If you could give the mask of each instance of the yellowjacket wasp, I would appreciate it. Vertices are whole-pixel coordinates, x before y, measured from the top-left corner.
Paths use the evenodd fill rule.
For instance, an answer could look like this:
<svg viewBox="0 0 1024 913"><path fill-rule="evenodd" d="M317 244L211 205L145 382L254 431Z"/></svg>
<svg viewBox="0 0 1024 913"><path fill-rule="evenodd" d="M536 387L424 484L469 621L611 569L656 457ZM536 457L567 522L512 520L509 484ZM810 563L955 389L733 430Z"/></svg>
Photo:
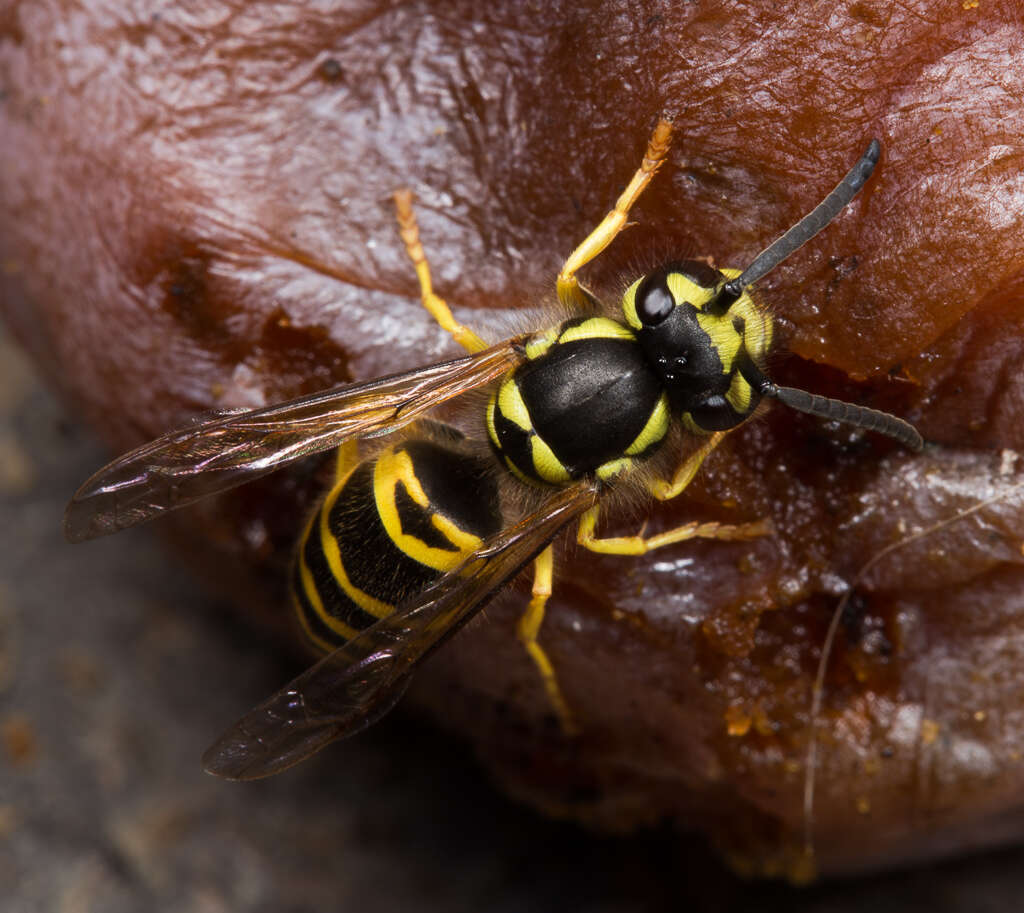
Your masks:
<svg viewBox="0 0 1024 913"><path fill-rule="evenodd" d="M282 771L337 738L358 732L394 707L418 663L440 646L530 562L535 564L533 595L518 628L565 729L572 731L573 719L537 637L553 579L552 539L569 523L577 523L577 542L595 552L634 555L696 537L730 539L763 535L766 524L692 523L649 537L598 538L599 508L610 492L640 491L661 501L678 497L725 434L752 416L765 396L795 409L890 436L914 450L923 444L915 429L895 416L774 384L764 373L773 324L749 287L834 220L869 178L881 152L877 140L822 203L741 270L719 270L695 259L670 263L631 283L614 318L576 276L627 224L628 213L667 156L672 126L660 120L648 142L645 157L611 211L566 261L555 283L558 299L574 316L538 333L518 335L489 347L434 294L408 191L395 194L401 234L418 276L424 308L470 354L453 360L247 412L222 413L139 448L104 467L81 487L66 510L65 532L72 542L108 534L259 477L310 454L339 447L337 479L307 526L294 567L292 587L301 621L314 642L333 651L235 724L203 757L207 771L230 778L249 779ZM424 416L443 403L482 386L492 389L478 429L491 448ZM360 438L390 434L417 423L370 459L360 461L355 446ZM500 490L508 481L534 493L533 506L515 513ZM687 437L699 441L680 460Z"/></svg>

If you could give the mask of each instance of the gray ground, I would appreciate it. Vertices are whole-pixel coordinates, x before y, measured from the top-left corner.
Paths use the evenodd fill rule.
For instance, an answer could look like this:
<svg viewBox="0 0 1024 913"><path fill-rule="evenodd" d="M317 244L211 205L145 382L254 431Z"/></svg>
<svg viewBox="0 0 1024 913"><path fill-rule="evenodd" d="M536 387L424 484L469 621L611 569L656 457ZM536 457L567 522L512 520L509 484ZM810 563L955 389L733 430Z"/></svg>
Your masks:
<svg viewBox="0 0 1024 913"><path fill-rule="evenodd" d="M806 890L734 880L701 845L660 834L624 841L596 838L565 825L545 821L497 796L457 745L398 713L365 735L277 779L245 786L218 782L200 772L198 759L207 742L236 714L285 680L294 670L252 632L235 630L147 529L75 548L64 545L58 528L63 504L73 489L105 456L56 405L0 330L0 912L30 911L360 911L572 911L576 913L663 910L842 912L858 910L1005 911L1019 910L1024 888L1024 852L1018 849L943 866Z"/></svg>

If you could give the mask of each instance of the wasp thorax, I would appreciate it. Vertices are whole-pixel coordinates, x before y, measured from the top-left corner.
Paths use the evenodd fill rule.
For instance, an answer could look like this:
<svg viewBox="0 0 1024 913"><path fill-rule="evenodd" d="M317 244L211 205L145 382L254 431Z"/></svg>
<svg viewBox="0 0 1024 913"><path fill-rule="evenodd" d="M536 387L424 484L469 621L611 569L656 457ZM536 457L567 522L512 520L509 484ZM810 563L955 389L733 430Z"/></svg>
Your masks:
<svg viewBox="0 0 1024 913"><path fill-rule="evenodd" d="M739 273L733 270L720 271L700 261L685 261L666 265L637 281L627 290L623 302L623 312L652 367L667 390L673 409L692 430L707 431L725 430L743 422L752 412L761 398L744 376L744 366L760 367L770 341L771 324L747 293L723 306L719 293L725 283Z"/></svg>

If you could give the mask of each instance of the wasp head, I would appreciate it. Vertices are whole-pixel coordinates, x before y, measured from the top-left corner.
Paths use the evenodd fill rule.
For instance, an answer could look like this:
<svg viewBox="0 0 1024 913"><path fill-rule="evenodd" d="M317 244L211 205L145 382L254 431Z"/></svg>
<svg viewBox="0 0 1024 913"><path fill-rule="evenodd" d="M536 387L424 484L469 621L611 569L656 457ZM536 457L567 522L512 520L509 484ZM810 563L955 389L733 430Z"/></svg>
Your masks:
<svg viewBox="0 0 1024 913"><path fill-rule="evenodd" d="M739 424L752 414L762 395L750 381L762 376L761 368L771 342L772 326L768 316L745 289L738 297L721 293L727 282L740 274L735 270L720 271L698 260L668 264L636 281L624 294L623 313L652 367L665 386L674 410L683 417L684 422L704 431L726 430Z"/></svg>

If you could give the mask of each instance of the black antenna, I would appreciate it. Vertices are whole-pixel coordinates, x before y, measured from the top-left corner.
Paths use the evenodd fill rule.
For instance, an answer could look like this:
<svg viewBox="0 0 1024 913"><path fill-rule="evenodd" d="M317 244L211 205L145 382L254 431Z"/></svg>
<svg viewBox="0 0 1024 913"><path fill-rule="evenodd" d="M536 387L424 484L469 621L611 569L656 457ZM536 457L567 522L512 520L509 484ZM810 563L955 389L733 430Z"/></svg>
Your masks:
<svg viewBox="0 0 1024 913"><path fill-rule="evenodd" d="M819 205L757 256L739 276L723 285L712 306L717 310L725 310L742 295L745 288L760 279L825 228L852 200L871 175L880 157L881 147L878 139L872 139L864 153L855 165ZM888 413L821 396L799 389L775 385L750 362L741 368L748 382L763 395L775 398L792 409L822 418L865 429L891 437L912 451L921 451L924 443L920 434L911 424Z"/></svg>
<svg viewBox="0 0 1024 913"><path fill-rule="evenodd" d="M791 387L780 387L770 382L761 387L762 394L775 398L792 409L826 419L876 432L892 438L914 452L919 452L923 447L923 440L919 432L907 422L888 413L824 397Z"/></svg>
<svg viewBox="0 0 1024 913"><path fill-rule="evenodd" d="M764 276L825 228L851 201L871 175L880 155L881 147L878 139L872 139L861 158L835 188L819 205L757 256L741 275L723 285L715 301L715 308L724 310L742 295L745 288Z"/></svg>
<svg viewBox="0 0 1024 913"><path fill-rule="evenodd" d="M889 413L825 397L796 388L778 386L762 373L749 357L740 367L740 371L749 384L763 396L770 397L797 411L871 431L890 437L914 452L919 452L925 443L919 432L907 422Z"/></svg>

